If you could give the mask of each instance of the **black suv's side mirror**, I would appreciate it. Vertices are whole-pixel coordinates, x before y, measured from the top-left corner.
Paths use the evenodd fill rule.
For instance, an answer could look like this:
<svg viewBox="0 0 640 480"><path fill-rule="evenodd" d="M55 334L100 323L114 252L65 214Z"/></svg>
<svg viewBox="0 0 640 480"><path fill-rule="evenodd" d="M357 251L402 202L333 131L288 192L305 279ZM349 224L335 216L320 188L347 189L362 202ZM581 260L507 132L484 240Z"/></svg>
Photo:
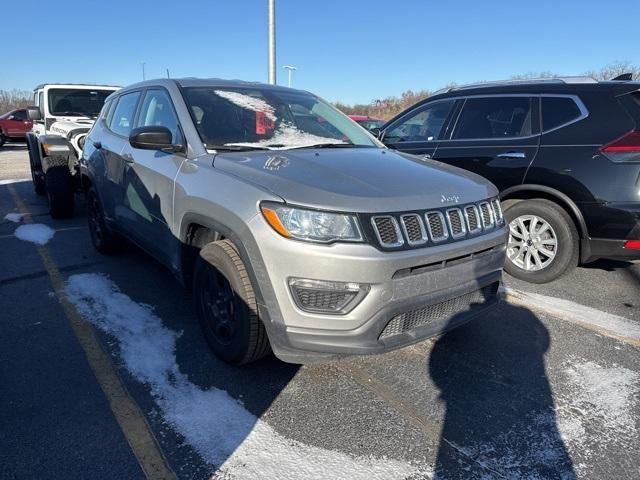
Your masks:
<svg viewBox="0 0 640 480"><path fill-rule="evenodd" d="M183 145L172 145L172 133L167 127L161 126L143 126L134 129L130 132L129 141L132 147L139 149L150 150L158 150L172 152L183 151Z"/></svg>
<svg viewBox="0 0 640 480"><path fill-rule="evenodd" d="M36 106L28 106L27 109L28 114L28 118L31 120L37 121L38 120L42 120L42 114L40 108Z"/></svg>

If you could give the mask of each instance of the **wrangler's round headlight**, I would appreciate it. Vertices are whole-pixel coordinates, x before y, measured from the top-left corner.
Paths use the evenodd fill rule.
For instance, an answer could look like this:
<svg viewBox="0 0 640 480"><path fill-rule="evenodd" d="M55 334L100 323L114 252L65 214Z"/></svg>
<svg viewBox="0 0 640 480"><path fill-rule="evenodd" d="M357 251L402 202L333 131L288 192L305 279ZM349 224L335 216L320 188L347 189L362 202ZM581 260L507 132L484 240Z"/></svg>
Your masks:
<svg viewBox="0 0 640 480"><path fill-rule="evenodd" d="M262 214L271 227L284 237L315 242L328 243L339 241L348 242L361 242L363 238L357 220L353 215L307 209L269 202L261 203Z"/></svg>

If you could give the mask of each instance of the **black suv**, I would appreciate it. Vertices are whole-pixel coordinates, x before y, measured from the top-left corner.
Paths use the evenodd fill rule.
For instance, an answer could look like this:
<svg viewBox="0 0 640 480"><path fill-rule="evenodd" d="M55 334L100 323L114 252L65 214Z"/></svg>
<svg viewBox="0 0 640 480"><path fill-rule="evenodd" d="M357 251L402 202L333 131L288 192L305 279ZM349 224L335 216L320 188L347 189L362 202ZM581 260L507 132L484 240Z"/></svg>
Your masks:
<svg viewBox="0 0 640 480"><path fill-rule="evenodd" d="M628 81L597 81L590 78L572 78L488 83L446 89L413 106L386 123L379 132L379 138L389 147L464 168L485 176L499 188L510 230L506 271L518 278L537 283L543 283L556 279L580 262L585 263L601 258L631 260L640 258L640 83Z"/></svg>

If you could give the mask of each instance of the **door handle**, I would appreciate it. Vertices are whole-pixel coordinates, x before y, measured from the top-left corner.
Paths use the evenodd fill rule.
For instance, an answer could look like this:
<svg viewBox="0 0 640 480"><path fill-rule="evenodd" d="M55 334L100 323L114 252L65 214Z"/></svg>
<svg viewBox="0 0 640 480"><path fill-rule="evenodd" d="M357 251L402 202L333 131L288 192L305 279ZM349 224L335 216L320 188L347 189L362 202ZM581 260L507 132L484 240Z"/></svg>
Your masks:
<svg viewBox="0 0 640 480"><path fill-rule="evenodd" d="M102 145L100 141L95 141L94 140L93 145L96 149L101 149L102 147Z"/></svg>
<svg viewBox="0 0 640 480"><path fill-rule="evenodd" d="M526 158L525 152L509 151L497 155L498 158L520 159L522 159Z"/></svg>

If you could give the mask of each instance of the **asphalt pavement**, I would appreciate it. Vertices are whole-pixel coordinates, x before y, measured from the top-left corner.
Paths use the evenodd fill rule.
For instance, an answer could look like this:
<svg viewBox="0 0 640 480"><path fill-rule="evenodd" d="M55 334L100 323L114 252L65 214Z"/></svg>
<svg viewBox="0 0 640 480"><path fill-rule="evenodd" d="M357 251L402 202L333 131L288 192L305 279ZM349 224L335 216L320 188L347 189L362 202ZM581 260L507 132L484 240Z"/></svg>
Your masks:
<svg viewBox="0 0 640 480"><path fill-rule="evenodd" d="M203 339L188 295L167 270L133 246L110 258L100 255L91 247L81 198L75 218L56 221L47 216L46 200L34 194L29 180L9 183L1 179L26 178L25 150L0 150L0 432L0 479L44 478L386 478L490 479L533 478L635 479L640 477L640 339L635 330L640 324L640 265L600 262L580 269L553 284L534 286L506 278L507 288L540 296L501 304L496 310L443 336L383 355L349 358L326 364L300 366L285 364L272 357L241 368L229 367L212 356ZM42 247L16 237L18 227L43 223L55 232ZM27 213L20 223L2 219L10 213Z"/></svg>

